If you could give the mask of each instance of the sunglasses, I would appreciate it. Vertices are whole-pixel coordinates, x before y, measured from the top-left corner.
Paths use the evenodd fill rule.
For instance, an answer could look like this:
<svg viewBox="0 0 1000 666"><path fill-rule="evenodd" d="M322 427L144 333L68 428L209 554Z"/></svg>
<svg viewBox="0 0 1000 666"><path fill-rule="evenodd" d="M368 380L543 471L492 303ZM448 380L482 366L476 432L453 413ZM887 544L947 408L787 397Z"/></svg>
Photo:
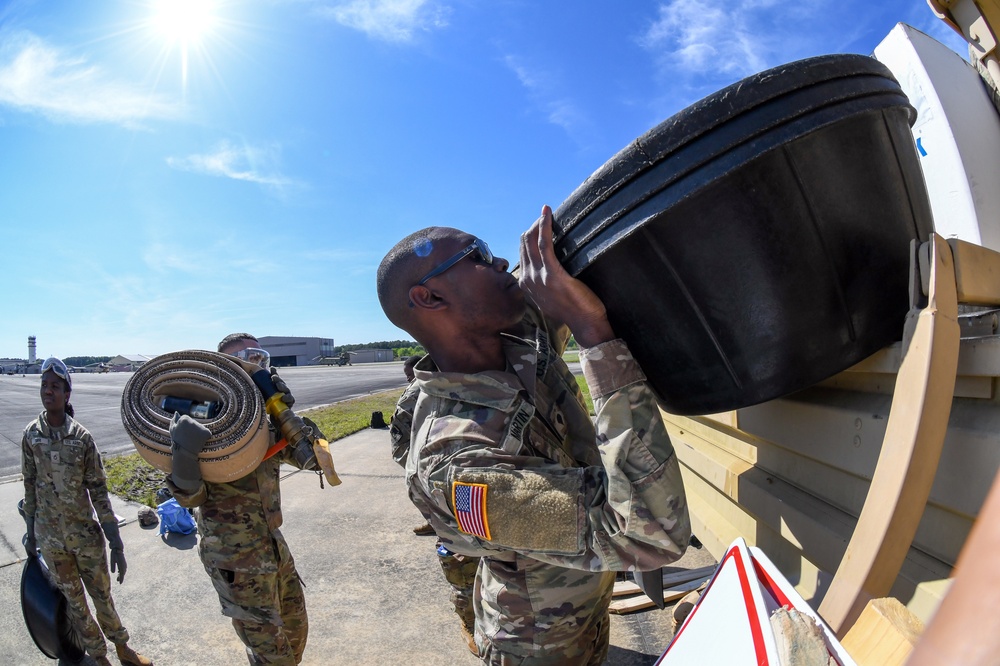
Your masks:
<svg viewBox="0 0 1000 666"><path fill-rule="evenodd" d="M67 385L71 384L71 381L67 367L62 361L54 357L47 358L41 366L41 374L51 370L59 377L65 381Z"/></svg>
<svg viewBox="0 0 1000 666"><path fill-rule="evenodd" d="M236 352L232 355L242 360L258 366L264 369L268 369L270 356L268 352L259 348L246 348Z"/></svg>
<svg viewBox="0 0 1000 666"><path fill-rule="evenodd" d="M464 258L474 253L479 254L476 260L486 265L493 265L494 257L485 241L475 238L471 244L459 252L443 262L429 272L418 282L416 286L422 286L430 279L440 275L451 268Z"/></svg>

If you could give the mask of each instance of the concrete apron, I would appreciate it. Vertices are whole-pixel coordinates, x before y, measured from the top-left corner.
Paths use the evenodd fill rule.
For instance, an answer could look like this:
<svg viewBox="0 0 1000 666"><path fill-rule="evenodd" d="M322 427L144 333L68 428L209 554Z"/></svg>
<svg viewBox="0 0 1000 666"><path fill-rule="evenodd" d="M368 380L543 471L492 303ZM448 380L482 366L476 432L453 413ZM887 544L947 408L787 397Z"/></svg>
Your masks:
<svg viewBox="0 0 1000 666"><path fill-rule="evenodd" d="M287 468L282 480L283 530L305 585L310 628L303 664L383 664L390 663L472 665L480 663L467 649L449 599L450 590L438 565L434 536L416 537L411 529L424 521L407 498L403 470L390 459L388 429L369 429L330 444L343 485L321 490L317 475ZM217 598L199 559L195 535L159 537L158 528L144 529L136 521L139 506L115 497L115 511L127 521L121 530L128 566L124 584L111 583L117 608L132 637L131 645L163 666L243 666L248 661L228 619L221 615ZM38 650L27 633L20 610L19 589L23 555L20 539L25 530L15 505L23 496L23 484L17 479L0 484L0 608L0 664L15 666L47 666L53 663ZM664 611L650 610L612 618L610 665L625 666L651 665L670 641L670 606ZM707 551L691 549L677 565L692 568L714 563Z"/></svg>

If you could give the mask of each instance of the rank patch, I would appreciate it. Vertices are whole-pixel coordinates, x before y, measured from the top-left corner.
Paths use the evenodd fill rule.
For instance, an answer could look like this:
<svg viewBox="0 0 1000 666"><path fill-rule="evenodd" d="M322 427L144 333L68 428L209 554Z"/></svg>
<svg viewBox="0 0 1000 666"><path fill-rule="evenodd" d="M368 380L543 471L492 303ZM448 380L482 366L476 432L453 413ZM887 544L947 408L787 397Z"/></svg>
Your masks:
<svg viewBox="0 0 1000 666"><path fill-rule="evenodd" d="M457 521L462 532L485 539L490 541L490 535L487 517L486 506L487 485L483 484L462 483L456 481L453 485L453 501Z"/></svg>

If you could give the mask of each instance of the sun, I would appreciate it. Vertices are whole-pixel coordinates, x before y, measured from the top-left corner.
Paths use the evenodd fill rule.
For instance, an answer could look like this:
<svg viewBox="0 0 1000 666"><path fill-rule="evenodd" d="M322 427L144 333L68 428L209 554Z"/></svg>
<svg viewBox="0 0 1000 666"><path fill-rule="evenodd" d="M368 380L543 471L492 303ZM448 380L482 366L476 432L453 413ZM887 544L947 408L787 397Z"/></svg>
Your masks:
<svg viewBox="0 0 1000 666"><path fill-rule="evenodd" d="M216 21L211 3L204 0L152 0L151 5L152 12L151 21L156 30L165 38L182 46L197 44L211 31Z"/></svg>
<svg viewBox="0 0 1000 666"><path fill-rule="evenodd" d="M189 53L193 52L198 56L207 57L207 43L221 23L216 11L216 3L211 0L149 0L149 13L146 25L163 41L162 53L165 58L171 51L178 51L180 56L182 88L187 89Z"/></svg>

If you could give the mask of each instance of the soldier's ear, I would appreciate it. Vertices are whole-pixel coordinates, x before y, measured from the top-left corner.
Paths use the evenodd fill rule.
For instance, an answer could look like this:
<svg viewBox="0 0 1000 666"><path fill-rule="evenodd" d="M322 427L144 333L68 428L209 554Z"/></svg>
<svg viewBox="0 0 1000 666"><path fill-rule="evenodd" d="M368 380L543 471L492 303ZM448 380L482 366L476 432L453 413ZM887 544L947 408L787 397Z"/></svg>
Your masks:
<svg viewBox="0 0 1000 666"><path fill-rule="evenodd" d="M423 310L438 310L447 307L447 303L439 293L430 288L425 285L416 285L411 287L408 293L410 307Z"/></svg>

